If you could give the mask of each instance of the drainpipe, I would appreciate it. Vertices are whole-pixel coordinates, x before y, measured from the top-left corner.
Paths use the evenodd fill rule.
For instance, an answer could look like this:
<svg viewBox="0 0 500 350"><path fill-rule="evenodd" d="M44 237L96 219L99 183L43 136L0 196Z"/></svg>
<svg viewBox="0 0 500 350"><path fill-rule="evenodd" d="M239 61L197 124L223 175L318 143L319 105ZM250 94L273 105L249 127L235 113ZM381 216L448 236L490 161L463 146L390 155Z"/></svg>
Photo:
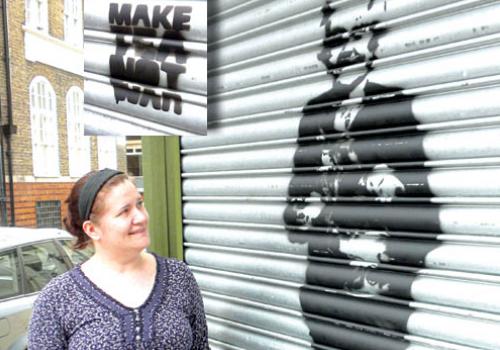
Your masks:
<svg viewBox="0 0 500 350"><path fill-rule="evenodd" d="M0 226L6 226L8 223L7 215L6 198L6 194L5 187L6 189L5 172L5 165L3 149L4 142L3 141L4 137L2 132L0 132L0 176L1 180L0 185L0 215L1 219ZM2 107L0 102L0 126L2 123Z"/></svg>
<svg viewBox="0 0 500 350"><path fill-rule="evenodd" d="M7 2L6 0L2 0L3 14L3 28L4 42L5 64L7 99L7 124L2 124L2 129L6 143L6 153L9 182L10 208L10 226L15 226L15 219L14 196L13 181L12 160L11 139L11 135L16 133L17 127L13 125L12 114L12 100L11 81L10 60L10 56L8 36L8 29Z"/></svg>

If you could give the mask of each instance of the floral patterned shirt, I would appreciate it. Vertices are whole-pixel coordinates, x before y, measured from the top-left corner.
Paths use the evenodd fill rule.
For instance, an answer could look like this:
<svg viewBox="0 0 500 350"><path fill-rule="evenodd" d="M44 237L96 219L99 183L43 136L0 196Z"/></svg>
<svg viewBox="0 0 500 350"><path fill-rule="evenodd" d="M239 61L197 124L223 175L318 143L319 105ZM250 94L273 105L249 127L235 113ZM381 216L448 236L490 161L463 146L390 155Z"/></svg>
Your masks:
<svg viewBox="0 0 500 350"><path fill-rule="evenodd" d="M30 350L143 350L195 350L208 349L207 329L202 300L198 287L193 275L185 263L172 259L166 259L156 255L157 269L154 286L147 300L139 308L128 308L108 295L85 276L79 265L67 272L51 280L41 292L35 302L29 328L28 345Z"/></svg>

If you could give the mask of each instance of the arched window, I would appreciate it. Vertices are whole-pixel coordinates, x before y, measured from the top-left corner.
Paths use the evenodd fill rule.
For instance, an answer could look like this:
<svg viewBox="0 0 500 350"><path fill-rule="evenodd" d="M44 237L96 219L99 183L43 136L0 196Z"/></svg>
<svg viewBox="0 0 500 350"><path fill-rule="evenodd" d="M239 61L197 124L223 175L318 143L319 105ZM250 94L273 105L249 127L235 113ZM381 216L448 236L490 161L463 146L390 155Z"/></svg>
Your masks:
<svg viewBox="0 0 500 350"><path fill-rule="evenodd" d="M30 95L30 112L33 155L33 172L35 176L50 177L56 177L60 175L59 166L58 133L56 103L56 96L54 91L48 80L44 77L38 76L33 79L29 87Z"/></svg>
<svg viewBox="0 0 500 350"><path fill-rule="evenodd" d="M42 31L48 33L48 7L47 0L26 0L25 4L26 8L26 26L32 29Z"/></svg>
<svg viewBox="0 0 500 350"><path fill-rule="evenodd" d="M99 169L108 168L113 169L117 169L117 162L116 141L115 137L105 136L98 136L98 165Z"/></svg>
<svg viewBox="0 0 500 350"><path fill-rule="evenodd" d="M83 32L82 19L83 15L82 10L82 0L65 0L64 9L64 25L65 41L72 45L80 47L83 46Z"/></svg>
<svg viewBox="0 0 500 350"><path fill-rule="evenodd" d="M75 86L70 88L67 94L66 99L67 134L68 140L69 175L72 177L79 177L90 171L91 166L90 153L90 136L84 136L83 109L83 100L84 102L83 91L78 87Z"/></svg>

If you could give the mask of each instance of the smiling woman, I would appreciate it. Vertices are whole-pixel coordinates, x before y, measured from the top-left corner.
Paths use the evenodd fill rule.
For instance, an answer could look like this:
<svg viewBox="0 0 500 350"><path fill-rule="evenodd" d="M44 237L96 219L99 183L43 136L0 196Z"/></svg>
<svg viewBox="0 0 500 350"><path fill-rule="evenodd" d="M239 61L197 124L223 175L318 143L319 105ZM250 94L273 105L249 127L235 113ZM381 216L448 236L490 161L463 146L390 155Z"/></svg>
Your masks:
<svg viewBox="0 0 500 350"><path fill-rule="evenodd" d="M96 253L87 261L53 280L42 290L35 304L29 330L29 349L103 350L142 349L208 349L206 321L199 289L191 272L183 262L160 257L145 251L149 244L148 214L136 187L124 173L109 169L105 169L84 175L74 186L68 198L68 215L64 221L67 228L76 238L75 248L84 248L92 243Z"/></svg>

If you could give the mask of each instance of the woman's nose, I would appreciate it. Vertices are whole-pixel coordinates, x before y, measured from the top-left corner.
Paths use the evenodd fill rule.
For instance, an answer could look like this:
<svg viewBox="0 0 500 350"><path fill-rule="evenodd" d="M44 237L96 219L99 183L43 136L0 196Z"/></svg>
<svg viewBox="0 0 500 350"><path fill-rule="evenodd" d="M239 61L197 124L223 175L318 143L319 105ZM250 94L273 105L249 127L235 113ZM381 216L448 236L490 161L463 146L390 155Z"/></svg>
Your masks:
<svg viewBox="0 0 500 350"><path fill-rule="evenodd" d="M147 222L148 218L148 215L145 208L143 207L139 208L135 208L133 219L133 222L136 223L142 223Z"/></svg>

